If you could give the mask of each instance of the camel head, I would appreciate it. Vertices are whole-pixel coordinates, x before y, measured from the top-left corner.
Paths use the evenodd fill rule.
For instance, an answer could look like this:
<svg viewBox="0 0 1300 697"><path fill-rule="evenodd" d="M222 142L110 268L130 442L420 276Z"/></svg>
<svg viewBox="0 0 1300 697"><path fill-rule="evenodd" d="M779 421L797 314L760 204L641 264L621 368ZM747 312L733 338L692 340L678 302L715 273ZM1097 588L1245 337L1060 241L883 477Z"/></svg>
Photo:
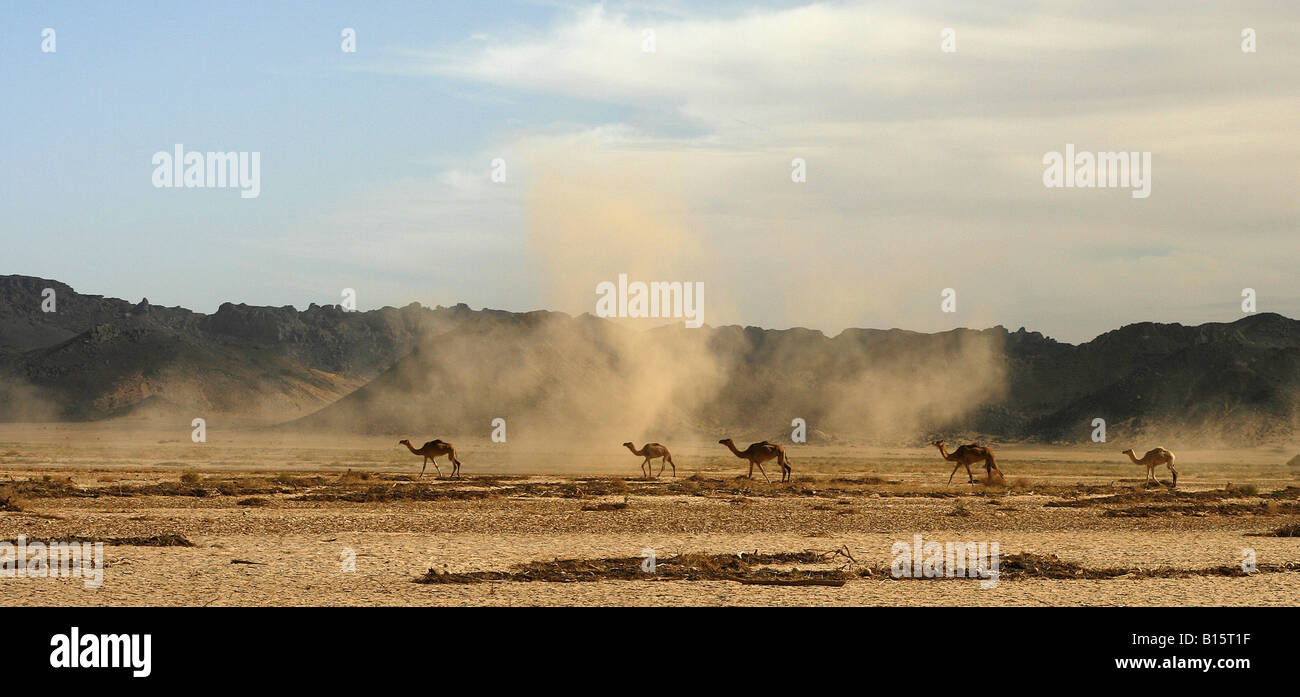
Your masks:
<svg viewBox="0 0 1300 697"><path fill-rule="evenodd" d="M635 448L634 444L631 442L624 442L622 445L625 447L631 448Z"/></svg>
<svg viewBox="0 0 1300 697"><path fill-rule="evenodd" d="M733 440L730 438L726 438L718 441L721 444L734 444Z"/></svg>
<svg viewBox="0 0 1300 697"><path fill-rule="evenodd" d="M1121 454L1132 454L1135 452L1131 449L1132 448L1121 451Z"/></svg>
<svg viewBox="0 0 1300 697"><path fill-rule="evenodd" d="M936 440L931 443L932 446L934 446L938 447L944 445L945 441L941 440Z"/></svg>
<svg viewBox="0 0 1300 697"><path fill-rule="evenodd" d="M399 441L399 444L404 445L410 445L410 441L407 439L403 439Z"/></svg>

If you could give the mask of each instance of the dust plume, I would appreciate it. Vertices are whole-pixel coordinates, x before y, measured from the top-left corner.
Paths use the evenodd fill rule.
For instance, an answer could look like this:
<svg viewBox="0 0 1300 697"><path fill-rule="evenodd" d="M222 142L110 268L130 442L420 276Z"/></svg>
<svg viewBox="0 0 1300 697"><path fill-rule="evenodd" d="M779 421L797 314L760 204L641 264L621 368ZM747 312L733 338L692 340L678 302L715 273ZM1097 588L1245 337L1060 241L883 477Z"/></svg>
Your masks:
<svg viewBox="0 0 1300 697"><path fill-rule="evenodd" d="M960 332L938 335L845 332L833 340L813 330L767 331L734 327L683 329L679 320L666 327L649 328L666 320L614 320L628 330L607 344L620 371L607 382L592 380L563 387L566 406L590 415L596 405L610 430L650 440L666 439L665 430L715 439L719 434L789 440L791 419L804 418L812 430L872 441L911 441L935 429L951 426L974 409L1004 397L1007 372L999 339L991 333ZM549 306L583 312L593 311L596 284L624 274L641 281L704 281L707 299L705 321L717 327L718 318L741 316L727 298L742 297L744 289L718 288L717 283L735 283L736 275L711 271L735 266L719 230L686 188L700 177L674 154L599 148L599 144L566 140L561 150L553 140L533 145L532 162L563 163L563 167L532 167L527 198L528 242L551 289ZM841 284L821 266L791 265L780 270L780 283L785 287L823 289L825 298L852 298L861 293L847 278ZM801 324L827 308L812 307L790 319L793 325ZM607 399L612 387L621 394L614 404Z"/></svg>
<svg viewBox="0 0 1300 697"><path fill-rule="evenodd" d="M913 347L882 350L869 344L843 347L843 360L853 362L860 368L827 390L828 409L824 418L831 432L861 433L876 442L909 442L932 434L964 429L967 417L977 408L997 403L1006 397L1007 369L1001 336L992 332L959 331L937 336L935 340Z"/></svg>
<svg viewBox="0 0 1300 697"><path fill-rule="evenodd" d="M42 394L40 390L15 376L0 374L0 422L46 422L58 420L60 409Z"/></svg>

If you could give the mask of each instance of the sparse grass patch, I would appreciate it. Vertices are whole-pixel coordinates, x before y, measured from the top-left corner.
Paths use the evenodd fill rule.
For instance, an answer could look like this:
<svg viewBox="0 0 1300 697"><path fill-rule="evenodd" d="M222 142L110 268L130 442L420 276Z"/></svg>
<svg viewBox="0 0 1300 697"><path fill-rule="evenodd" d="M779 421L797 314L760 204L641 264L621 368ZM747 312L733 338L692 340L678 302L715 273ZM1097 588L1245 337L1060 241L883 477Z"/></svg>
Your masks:
<svg viewBox="0 0 1300 697"><path fill-rule="evenodd" d="M50 538L39 540L26 540L27 544L35 542L42 542L48 545L55 543L101 543L107 546L147 546L156 547L169 546L194 547L195 545L182 535L172 533L141 537L109 537L99 538L75 535L58 538ZM17 539L11 539L4 542L17 546Z"/></svg>
<svg viewBox="0 0 1300 697"><path fill-rule="evenodd" d="M592 505L587 505L582 507L582 511L611 511L624 510L629 508L629 503L625 502L619 503L606 502Z"/></svg>
<svg viewBox="0 0 1300 697"><path fill-rule="evenodd" d="M180 482L187 484L199 484L202 480L198 473L191 471L187 471L182 474L180 478Z"/></svg>
<svg viewBox="0 0 1300 697"><path fill-rule="evenodd" d="M459 500L497 499L503 497L499 492L476 489L455 489L448 487L417 484L400 486L395 484L373 484L367 487L327 487L321 490L304 493L291 500L298 501L340 501L364 503L369 502Z"/></svg>
<svg viewBox="0 0 1300 697"><path fill-rule="evenodd" d="M1278 537L1300 537L1300 523L1292 523L1294 524L1285 525L1267 534L1266 536Z"/></svg>
<svg viewBox="0 0 1300 697"><path fill-rule="evenodd" d="M769 568L774 565L825 565L836 560L840 551L822 552L808 550L804 552L733 554L686 553L657 560L653 573L643 570L644 559L640 557L582 559L562 559L515 564L509 571L484 571L453 573L431 569L413 582L424 584L464 584L497 581L530 582L585 582L619 580L666 581L681 580L700 581L725 580L743 583L780 585L822 585L841 586L857 574L843 567L836 569L780 570Z"/></svg>
<svg viewBox="0 0 1300 697"><path fill-rule="evenodd" d="M275 483L291 486L297 486L301 479L289 472L281 471L270 480Z"/></svg>
<svg viewBox="0 0 1300 697"><path fill-rule="evenodd" d="M651 581L731 581L745 584L841 586L853 579L894 580L900 582L941 583L963 577L895 578L888 567L856 562L844 549L827 552L812 551L759 554L721 554L687 553L658 560L653 573L643 569L644 559L637 557L577 559L560 559L517 564L505 571L477 571L456 573L431 569L412 581L422 584L467 584L498 581L567 583L628 580ZM1103 580L1119 578L1177 578L1211 576L1250 576L1237 565L1190 569L1162 567L1152 569L1090 568L1049 555L1021 553L1002 556L999 560L999 577L1005 580L1028 578L1068 580ZM1300 562L1260 564L1255 573L1283 573L1300 571ZM794 566L790 569L777 569L772 566ZM800 569L797 565L821 567Z"/></svg>
<svg viewBox="0 0 1300 697"><path fill-rule="evenodd" d="M16 488L12 486L0 486L0 511L21 512L25 503L20 496Z"/></svg>

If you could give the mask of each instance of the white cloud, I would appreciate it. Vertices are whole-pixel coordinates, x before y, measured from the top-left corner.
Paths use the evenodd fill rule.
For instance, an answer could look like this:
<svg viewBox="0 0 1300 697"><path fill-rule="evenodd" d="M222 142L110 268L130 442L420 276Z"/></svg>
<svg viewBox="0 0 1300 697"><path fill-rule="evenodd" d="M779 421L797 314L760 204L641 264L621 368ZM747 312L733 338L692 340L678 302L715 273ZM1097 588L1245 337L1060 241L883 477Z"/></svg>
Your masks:
<svg viewBox="0 0 1300 697"><path fill-rule="evenodd" d="M1275 302L1266 308L1300 315L1292 263L1300 249L1293 227L1300 209L1293 194L1299 51L1276 37L1296 35L1300 22L1283 10L1264 4L1241 10L1182 6L1175 20L1119 3L1056 7L1017 3L926 3L891 9L875 3L846 3L732 13L638 14L583 7L544 32L410 53L402 71L442 75L484 88L616 104L633 110L625 123L537 124L501 136L522 166L507 199L444 193L472 191L476 180L449 173L425 191L397 189L381 203L383 228L418 232L431 220L459 221L438 230L462 229L515 209L517 231L552 287L548 303L570 311L589 311L588 287L621 271L710 282L712 322L813 326L830 330L863 325L935 330L955 325L1024 324L1075 341L1132 320L1203 321L1209 306L1230 320L1240 286L1253 286ZM1082 149L1152 151L1155 171L1152 198L1137 202L1123 191L1043 189L1041 156L1070 142ZM1259 54L1241 54L1238 33L1247 20L1263 37ZM958 288L960 314L938 313L940 288ZM808 184L789 182L792 157L808 160ZM957 29L957 53L939 52L941 28ZM640 50L645 28L655 30L656 53ZM1154 259L1133 255L1147 247L1164 250Z"/></svg>

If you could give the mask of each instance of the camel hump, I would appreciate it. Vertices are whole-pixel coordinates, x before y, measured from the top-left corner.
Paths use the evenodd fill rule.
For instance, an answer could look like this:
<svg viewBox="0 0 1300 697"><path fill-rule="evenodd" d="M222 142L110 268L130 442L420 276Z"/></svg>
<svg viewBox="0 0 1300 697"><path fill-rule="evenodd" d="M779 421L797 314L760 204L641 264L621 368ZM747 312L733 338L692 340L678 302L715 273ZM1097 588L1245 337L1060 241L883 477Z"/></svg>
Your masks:
<svg viewBox="0 0 1300 697"><path fill-rule="evenodd" d="M426 448L433 446L440 445L445 445L446 443L438 438L433 440L425 443L423 447Z"/></svg>

